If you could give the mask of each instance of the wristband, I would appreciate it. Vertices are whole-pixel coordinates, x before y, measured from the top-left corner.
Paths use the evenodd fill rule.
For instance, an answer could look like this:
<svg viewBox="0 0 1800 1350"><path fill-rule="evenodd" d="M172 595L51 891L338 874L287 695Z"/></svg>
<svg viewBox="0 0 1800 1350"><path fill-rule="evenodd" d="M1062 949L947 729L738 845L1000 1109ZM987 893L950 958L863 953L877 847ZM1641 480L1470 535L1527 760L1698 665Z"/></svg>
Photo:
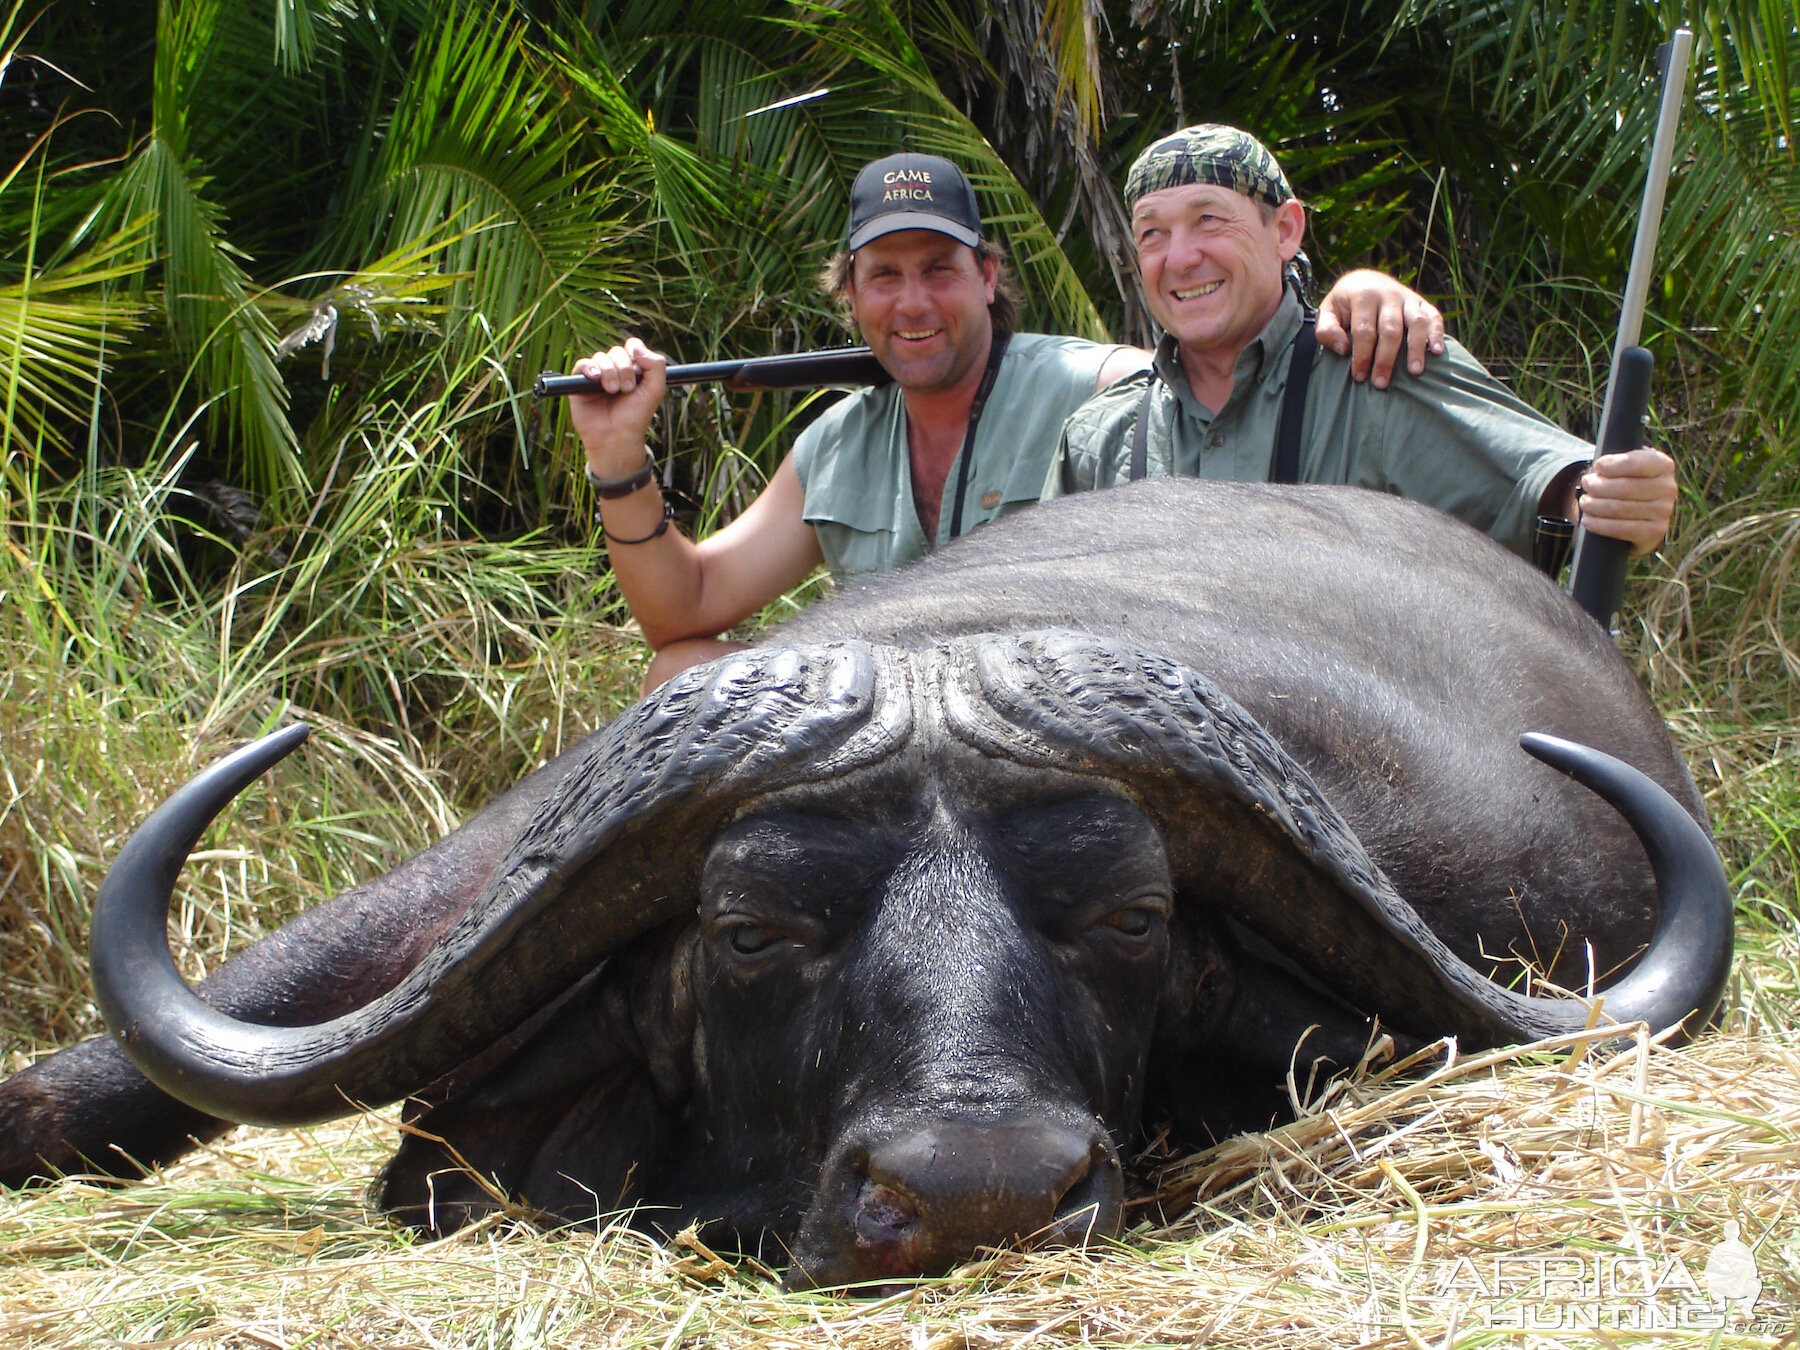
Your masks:
<svg viewBox="0 0 1800 1350"><path fill-rule="evenodd" d="M661 520L652 531L640 537L627 539L611 534L596 514L596 521L600 527L601 542L610 546L642 544L663 535L669 528L673 514L673 503L665 498L663 504L663 514Z"/></svg>
<svg viewBox="0 0 1800 1350"><path fill-rule="evenodd" d="M651 453L646 446L644 463L639 470L627 476L616 478L603 478L596 474L591 464L584 466L585 477L602 500L617 500L631 495L651 482L654 476L655 467Z"/></svg>

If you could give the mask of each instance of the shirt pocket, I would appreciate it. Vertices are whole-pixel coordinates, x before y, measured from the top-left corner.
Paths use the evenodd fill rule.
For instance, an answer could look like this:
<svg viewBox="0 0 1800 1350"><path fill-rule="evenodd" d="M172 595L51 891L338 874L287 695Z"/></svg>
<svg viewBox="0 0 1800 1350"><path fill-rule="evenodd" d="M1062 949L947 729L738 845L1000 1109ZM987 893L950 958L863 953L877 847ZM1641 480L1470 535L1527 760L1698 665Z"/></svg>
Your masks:
<svg viewBox="0 0 1800 1350"><path fill-rule="evenodd" d="M836 520L809 517L817 533L825 561L835 580L844 582L892 570L902 560L896 557L896 534L891 528L862 529Z"/></svg>
<svg viewBox="0 0 1800 1350"><path fill-rule="evenodd" d="M1003 452L994 458L1008 460L1001 472L991 477L986 474L978 475L978 481L970 486L965 504L965 521L978 524L1009 514L1039 501L1060 436L1060 422L1053 429L1042 419L1015 420L1017 436L1010 446L995 446ZM949 509L953 482L947 489L945 510Z"/></svg>

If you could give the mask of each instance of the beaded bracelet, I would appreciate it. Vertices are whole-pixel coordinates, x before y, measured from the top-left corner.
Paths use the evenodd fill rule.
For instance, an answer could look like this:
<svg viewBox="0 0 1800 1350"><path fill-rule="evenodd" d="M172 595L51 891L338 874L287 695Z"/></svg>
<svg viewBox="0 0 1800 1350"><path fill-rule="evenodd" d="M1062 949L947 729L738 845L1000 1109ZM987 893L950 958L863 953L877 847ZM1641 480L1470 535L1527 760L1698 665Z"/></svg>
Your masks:
<svg viewBox="0 0 1800 1350"><path fill-rule="evenodd" d="M647 542L664 534L669 528L673 514L673 503L665 498L663 504L663 513L662 518L655 528L647 534L637 538L629 539L620 538L608 532L603 522L598 522L600 526L601 541L608 545L633 545Z"/></svg>
<svg viewBox="0 0 1800 1350"><path fill-rule="evenodd" d="M653 481L655 467L651 453L646 446L644 464L639 470L627 476L616 478L604 478L597 475L590 464L585 466L585 477L602 500L617 500L631 495Z"/></svg>

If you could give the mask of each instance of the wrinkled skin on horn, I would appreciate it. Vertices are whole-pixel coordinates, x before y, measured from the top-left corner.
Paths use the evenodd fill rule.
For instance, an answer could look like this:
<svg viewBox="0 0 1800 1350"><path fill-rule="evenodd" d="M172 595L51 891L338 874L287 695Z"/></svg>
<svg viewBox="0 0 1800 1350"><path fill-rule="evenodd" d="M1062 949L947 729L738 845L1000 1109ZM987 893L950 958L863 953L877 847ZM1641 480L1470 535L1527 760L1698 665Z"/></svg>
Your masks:
<svg viewBox="0 0 1800 1350"><path fill-rule="evenodd" d="M143 967L135 951L95 966L108 1016L183 1107L137 1078L109 1041L87 1044L0 1085L0 1180L118 1145L153 1161L223 1116L314 1119L336 1100L414 1095L418 1127L383 1176L382 1202L410 1221L443 1231L493 1207L495 1190L569 1219L643 1202L649 1222L706 1221L791 1262L795 1281L852 1282L943 1269L983 1245L1025 1236L1067 1242L1118 1228L1121 1157L1146 1119L1172 1117L1187 1138L1269 1118L1273 1093L1304 1035L1304 1059L1354 1060L1374 1015L1409 1034L1490 1042L1585 1024L1587 1005L1510 993L1485 978L1528 956L1573 986L1645 959L1607 992L1606 1012L1667 1023L1711 1011L1730 956L1729 903L1692 786L1653 711L1609 642L1545 582L1474 533L1420 508L1363 493L1146 483L1024 514L892 579L822 605L770 639L790 645L686 674L406 867L343 897L224 967L201 993L245 1022L195 1012L182 989L102 974ZM1517 748L1528 730L1591 742L1649 776L1549 744L1541 748L1643 818L1650 854L1614 809ZM231 791L215 784L159 827L169 868ZM166 901L166 882L121 863L120 902L142 912ZM120 1105L156 1122L134 1134ZM459 1173L437 1139L485 1180Z"/></svg>

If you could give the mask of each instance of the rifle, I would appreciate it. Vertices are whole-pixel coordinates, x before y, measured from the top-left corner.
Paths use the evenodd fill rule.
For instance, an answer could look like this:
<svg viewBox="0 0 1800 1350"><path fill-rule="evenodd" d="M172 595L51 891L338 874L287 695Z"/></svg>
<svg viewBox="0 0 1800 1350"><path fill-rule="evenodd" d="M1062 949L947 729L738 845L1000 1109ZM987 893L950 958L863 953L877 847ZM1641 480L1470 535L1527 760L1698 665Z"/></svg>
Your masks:
<svg viewBox="0 0 1800 1350"><path fill-rule="evenodd" d="M1596 456L1643 447L1653 358L1638 342L1667 181L1693 40L1692 31L1679 27L1664 48L1663 88L1638 229L1621 310L1619 332L1602 411ZM1631 546L1628 541L1592 534L1579 524L1575 530L1569 593L1578 605L1609 631L1621 601Z"/></svg>
<svg viewBox="0 0 1800 1350"><path fill-rule="evenodd" d="M866 345L750 359L678 364L665 367L665 380L670 386L719 382L731 390L760 391L888 384L892 379ZM583 376L545 372L534 382L533 393L540 398L602 392L598 383Z"/></svg>

